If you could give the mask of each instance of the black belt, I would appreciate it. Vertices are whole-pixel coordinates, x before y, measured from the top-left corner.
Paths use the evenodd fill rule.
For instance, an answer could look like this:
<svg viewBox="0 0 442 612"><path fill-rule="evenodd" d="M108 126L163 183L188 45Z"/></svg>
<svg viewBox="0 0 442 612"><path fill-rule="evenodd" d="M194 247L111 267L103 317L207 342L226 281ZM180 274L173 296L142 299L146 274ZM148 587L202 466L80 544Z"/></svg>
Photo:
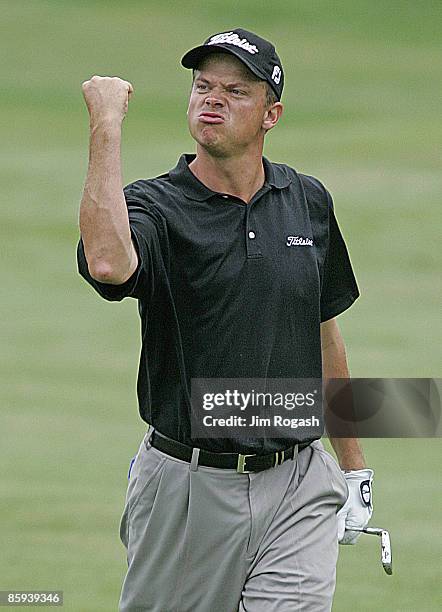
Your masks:
<svg viewBox="0 0 442 612"><path fill-rule="evenodd" d="M226 453L215 453L200 449L198 460L198 465L227 469L234 469L239 473L243 473L258 472L281 464L285 461L291 459L296 459L297 453L304 448L310 445L311 441L306 441L298 444L282 451L278 451L274 453L265 455ZM154 430L150 438L150 444L155 448L173 457L190 463L192 458L193 448L177 441L166 437Z"/></svg>

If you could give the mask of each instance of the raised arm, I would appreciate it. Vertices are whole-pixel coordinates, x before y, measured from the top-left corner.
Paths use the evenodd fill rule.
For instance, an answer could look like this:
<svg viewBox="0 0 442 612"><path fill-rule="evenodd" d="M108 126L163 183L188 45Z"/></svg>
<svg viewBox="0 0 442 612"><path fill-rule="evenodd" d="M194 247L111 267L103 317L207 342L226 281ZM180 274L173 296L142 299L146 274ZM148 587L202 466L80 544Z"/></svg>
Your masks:
<svg viewBox="0 0 442 612"><path fill-rule="evenodd" d="M94 76L89 80L84 82L82 86L83 93L90 117L90 142L88 171L80 207L79 222L81 235L90 274L96 281L118 285L128 280L138 266L137 253L132 242L127 209L123 191L121 164L121 129L133 88L130 83L117 77L106 77Z"/></svg>

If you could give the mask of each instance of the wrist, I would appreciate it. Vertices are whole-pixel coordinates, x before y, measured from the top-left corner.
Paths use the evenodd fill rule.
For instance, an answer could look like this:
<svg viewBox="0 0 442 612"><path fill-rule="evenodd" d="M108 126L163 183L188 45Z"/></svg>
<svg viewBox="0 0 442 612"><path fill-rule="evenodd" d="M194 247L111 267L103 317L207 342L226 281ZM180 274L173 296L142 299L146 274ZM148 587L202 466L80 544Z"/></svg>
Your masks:
<svg viewBox="0 0 442 612"><path fill-rule="evenodd" d="M341 470L347 472L347 471L362 470L367 468L364 458L361 456L349 456L347 457L343 457L339 458L339 463Z"/></svg>
<svg viewBox="0 0 442 612"><path fill-rule="evenodd" d="M340 467L343 472L348 472L362 470L367 469L365 462L361 461L363 462L346 462L340 463Z"/></svg>
<svg viewBox="0 0 442 612"><path fill-rule="evenodd" d="M116 135L121 135L122 123L123 119L119 116L114 114L110 114L104 115L101 114L96 116L92 115L90 118L90 130L92 134L98 131Z"/></svg>

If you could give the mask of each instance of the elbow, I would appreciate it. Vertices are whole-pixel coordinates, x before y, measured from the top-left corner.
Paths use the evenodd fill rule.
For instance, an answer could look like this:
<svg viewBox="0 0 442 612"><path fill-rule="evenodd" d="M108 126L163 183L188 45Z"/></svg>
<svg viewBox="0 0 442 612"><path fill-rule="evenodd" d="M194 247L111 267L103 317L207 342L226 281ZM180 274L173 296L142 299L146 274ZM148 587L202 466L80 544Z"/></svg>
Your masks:
<svg viewBox="0 0 442 612"><path fill-rule="evenodd" d="M116 270L112 265L106 262L100 261L89 265L89 272L92 278L97 281L104 284L122 284L126 280L120 271Z"/></svg>
<svg viewBox="0 0 442 612"><path fill-rule="evenodd" d="M86 263L88 273L92 279L100 283L118 285L125 283L130 278L137 268L138 262L138 258L134 248L132 251L132 258L126 257L109 258L107 254L97 253L86 253L86 248L80 256L80 261L83 257L83 267Z"/></svg>

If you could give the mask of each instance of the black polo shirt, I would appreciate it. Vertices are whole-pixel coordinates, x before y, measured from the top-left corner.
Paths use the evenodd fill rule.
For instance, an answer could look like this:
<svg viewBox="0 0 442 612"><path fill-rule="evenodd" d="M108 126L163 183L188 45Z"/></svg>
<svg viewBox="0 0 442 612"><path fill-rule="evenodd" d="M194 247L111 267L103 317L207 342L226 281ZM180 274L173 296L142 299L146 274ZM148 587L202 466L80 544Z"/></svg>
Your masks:
<svg viewBox="0 0 442 612"><path fill-rule="evenodd" d="M138 299L142 330L142 346L137 387L140 417L165 435L190 445L190 390L192 378L322 378L320 324L347 309L359 295L346 247L335 218L331 196L319 181L282 164L274 164L263 158L265 183L248 204L233 196L212 191L199 181L188 167L195 155L183 155L174 169L160 177L133 182L124 188L132 235L139 257L139 265L130 279L120 286L100 283L90 277L81 239L77 251L79 272L105 300L120 301L126 296ZM288 441L244 439L238 440L208 440L199 445L213 451L264 453L288 447Z"/></svg>

